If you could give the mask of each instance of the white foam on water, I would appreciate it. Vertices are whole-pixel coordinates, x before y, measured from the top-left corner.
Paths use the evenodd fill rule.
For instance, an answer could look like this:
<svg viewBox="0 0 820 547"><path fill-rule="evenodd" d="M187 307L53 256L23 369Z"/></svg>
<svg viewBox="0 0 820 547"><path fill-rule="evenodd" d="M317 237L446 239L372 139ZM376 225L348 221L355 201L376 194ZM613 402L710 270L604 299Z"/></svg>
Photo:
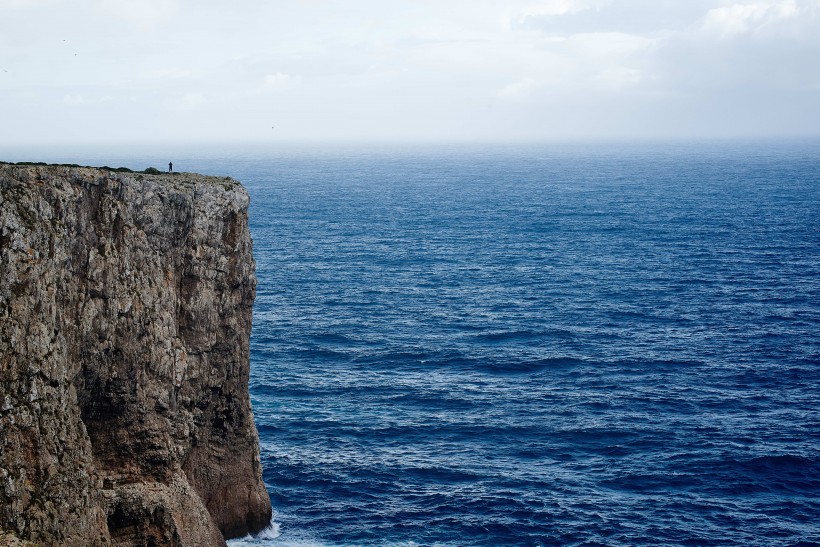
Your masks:
<svg viewBox="0 0 820 547"><path fill-rule="evenodd" d="M227 543L230 547L239 547L261 545L268 543L276 539L281 535L280 528L280 524L271 519L271 523L264 529L255 535L249 534L243 538L228 540Z"/></svg>
<svg viewBox="0 0 820 547"><path fill-rule="evenodd" d="M311 539L300 537L298 533L289 532L283 536L281 530L281 524L275 521L277 515L274 513L273 517L268 527L254 535L249 535L242 538L233 539L227 541L228 547L259 547L264 546L287 547L327 547L326 545Z"/></svg>

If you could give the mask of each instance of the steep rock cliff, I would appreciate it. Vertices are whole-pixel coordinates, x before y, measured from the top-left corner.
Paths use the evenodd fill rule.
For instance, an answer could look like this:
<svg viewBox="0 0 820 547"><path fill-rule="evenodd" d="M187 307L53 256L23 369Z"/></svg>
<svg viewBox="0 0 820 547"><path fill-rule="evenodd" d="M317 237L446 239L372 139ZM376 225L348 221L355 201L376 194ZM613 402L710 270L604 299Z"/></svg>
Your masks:
<svg viewBox="0 0 820 547"><path fill-rule="evenodd" d="M248 397L249 339L255 286L254 265L247 221L248 195L236 181L188 174L162 175L127 174L92 168L0 165L0 504L0 532L45 545L224 545L223 539L262 529L270 520L270 502L261 479L258 440Z"/></svg>

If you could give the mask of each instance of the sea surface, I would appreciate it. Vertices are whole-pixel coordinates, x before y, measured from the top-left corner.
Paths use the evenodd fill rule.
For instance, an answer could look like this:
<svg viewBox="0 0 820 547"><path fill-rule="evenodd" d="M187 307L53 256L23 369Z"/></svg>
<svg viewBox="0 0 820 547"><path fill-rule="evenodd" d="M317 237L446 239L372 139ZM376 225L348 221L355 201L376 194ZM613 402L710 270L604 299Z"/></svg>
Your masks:
<svg viewBox="0 0 820 547"><path fill-rule="evenodd" d="M567 145L476 147L339 147L202 150L172 159L178 169L233 176L248 187L258 282L251 347L251 396L260 437L264 477L276 512L271 530L232 545L442 545L820 545L820 141ZM123 155L120 163L135 168L166 165L156 157Z"/></svg>

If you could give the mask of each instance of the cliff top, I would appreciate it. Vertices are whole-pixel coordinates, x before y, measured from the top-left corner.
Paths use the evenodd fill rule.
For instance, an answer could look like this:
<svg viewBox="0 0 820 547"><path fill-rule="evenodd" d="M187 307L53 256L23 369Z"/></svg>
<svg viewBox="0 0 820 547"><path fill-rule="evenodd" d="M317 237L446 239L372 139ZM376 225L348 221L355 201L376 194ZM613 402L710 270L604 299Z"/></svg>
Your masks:
<svg viewBox="0 0 820 547"><path fill-rule="evenodd" d="M53 175L58 174L62 175L66 173L66 169L87 175L92 172L104 172L111 175L118 174L131 175L138 180L146 179L158 182L174 187L190 187L196 184L208 184L218 186L225 189L232 189L241 185L238 181L230 177L218 177L186 172L164 172L153 167L149 167L142 171L136 171L126 167L92 166L84 166L76 164L50 164L42 162L10 162L0 161L0 170L11 168L22 168L28 170L32 176L44 171Z"/></svg>

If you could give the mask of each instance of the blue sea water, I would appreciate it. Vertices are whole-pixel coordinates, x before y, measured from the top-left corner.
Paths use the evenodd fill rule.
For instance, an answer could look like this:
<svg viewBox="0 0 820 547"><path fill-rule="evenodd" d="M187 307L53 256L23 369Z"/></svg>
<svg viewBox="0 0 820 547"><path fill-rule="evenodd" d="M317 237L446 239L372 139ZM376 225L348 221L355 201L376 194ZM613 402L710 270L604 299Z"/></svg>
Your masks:
<svg viewBox="0 0 820 547"><path fill-rule="evenodd" d="M777 545L820 544L820 146L747 145L559 147L346 151L261 158L246 163L239 177L252 195L251 222L259 280L252 341L252 396L260 435L264 478L270 489L280 536L270 543L469 545Z"/></svg>
<svg viewBox="0 0 820 547"><path fill-rule="evenodd" d="M192 154L174 161L180 169L234 176L248 187L258 282L251 347L251 395L260 436L264 476L275 510L274 527L261 538L238 541L233 545L820 545L820 142L645 145L298 149Z"/></svg>

